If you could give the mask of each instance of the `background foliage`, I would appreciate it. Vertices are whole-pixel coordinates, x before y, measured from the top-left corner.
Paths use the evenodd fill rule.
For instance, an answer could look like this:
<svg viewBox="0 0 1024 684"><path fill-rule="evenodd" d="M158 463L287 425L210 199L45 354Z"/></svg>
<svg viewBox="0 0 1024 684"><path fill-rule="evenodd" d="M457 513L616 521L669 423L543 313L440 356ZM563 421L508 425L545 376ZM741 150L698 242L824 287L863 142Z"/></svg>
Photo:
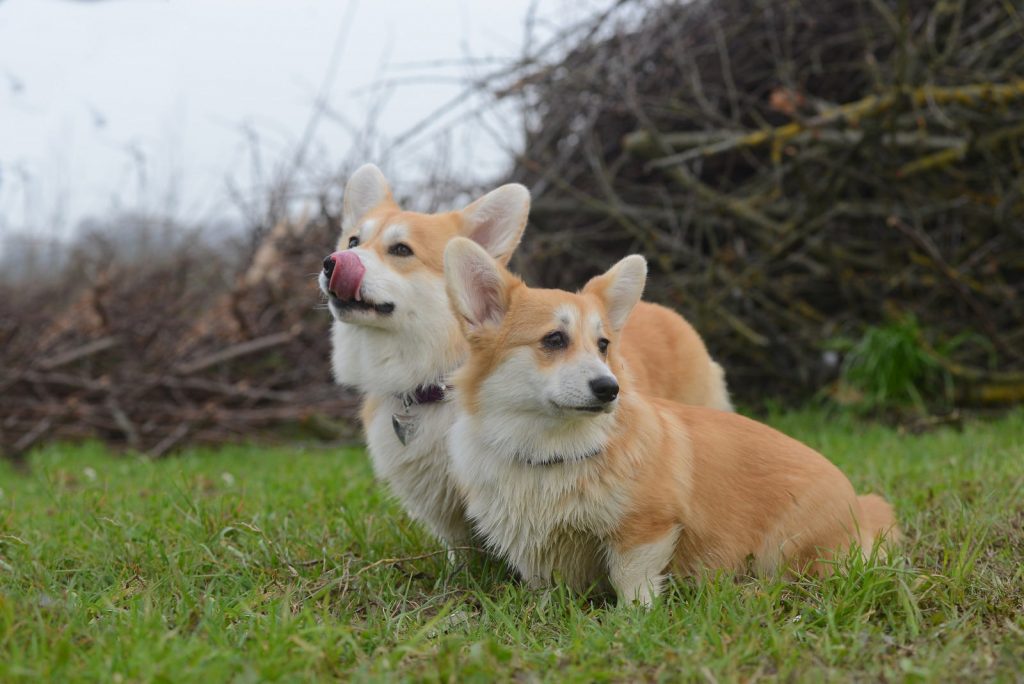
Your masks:
<svg viewBox="0 0 1024 684"><path fill-rule="evenodd" d="M510 93L523 99L528 134L513 177L533 188L532 232L515 264L535 280L572 289L623 253L643 251L653 263L648 295L684 310L723 361L738 397L807 396L835 378L841 361L827 350L831 340L915 317L914 346L955 381L956 400L972 402L1024 397L1024 93L1024 14L1019 5L998 0L700 0L690 3L644 3L638 20L624 22L615 14L598 18L563 60L524 67Z"/></svg>
<svg viewBox="0 0 1024 684"><path fill-rule="evenodd" d="M1002 0L701 0L686 3L623 1L478 82L498 107L520 106L525 138L506 180L526 182L535 198L530 227L513 265L535 284L574 288L625 254L641 251L652 263L648 296L679 309L695 324L727 371L731 389L742 403L805 399L823 391L870 405L1004 404L1024 399L1024 18L1020 5ZM285 177L260 206L247 208L248 230L231 238L212 238L219 226L177 226L157 216L121 215L87 226L74 246L41 254L8 251L0 277L0 450L17 456L43 440L95 437L159 455L189 443L211 443L260 437L349 439L356 398L331 385L327 325L313 277L337 236L342 171L302 197L308 212L289 216L298 195L293 179ZM417 208L447 207L480 191L438 174L415 193Z"/></svg>

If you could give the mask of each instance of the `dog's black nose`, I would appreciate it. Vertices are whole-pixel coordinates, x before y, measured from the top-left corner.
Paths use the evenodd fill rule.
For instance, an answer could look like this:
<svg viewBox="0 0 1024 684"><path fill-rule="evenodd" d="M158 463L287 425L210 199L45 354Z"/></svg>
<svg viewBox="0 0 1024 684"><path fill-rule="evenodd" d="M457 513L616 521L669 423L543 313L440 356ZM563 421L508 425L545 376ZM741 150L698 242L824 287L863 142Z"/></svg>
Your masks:
<svg viewBox="0 0 1024 684"><path fill-rule="evenodd" d="M619 386L615 378L611 376L602 376L590 381L589 385L595 397L602 402L607 403L612 401L617 397L619 390Z"/></svg>
<svg viewBox="0 0 1024 684"><path fill-rule="evenodd" d="M333 255L329 255L324 259L323 264L323 270L325 275L329 280L332 274L335 267L335 261Z"/></svg>

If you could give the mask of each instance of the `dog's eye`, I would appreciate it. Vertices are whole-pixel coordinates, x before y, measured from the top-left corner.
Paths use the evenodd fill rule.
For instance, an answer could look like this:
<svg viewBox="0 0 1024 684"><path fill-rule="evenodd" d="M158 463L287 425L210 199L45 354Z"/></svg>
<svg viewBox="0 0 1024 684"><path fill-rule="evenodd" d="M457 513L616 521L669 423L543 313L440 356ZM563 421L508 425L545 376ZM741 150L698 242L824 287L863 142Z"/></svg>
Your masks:
<svg viewBox="0 0 1024 684"><path fill-rule="evenodd" d="M414 254L413 250L406 243L397 243L389 248L388 253L395 256L404 257L408 257Z"/></svg>
<svg viewBox="0 0 1024 684"><path fill-rule="evenodd" d="M550 350L565 349L568 345L568 338L565 333L558 331L553 331L544 336L541 341L543 347Z"/></svg>
<svg viewBox="0 0 1024 684"><path fill-rule="evenodd" d="M601 354L606 354L610 343L608 339L604 338L600 338L597 343L598 348Z"/></svg>
<svg viewBox="0 0 1024 684"><path fill-rule="evenodd" d="M348 243L348 248L353 248L359 245L359 240L358 236L351 236Z"/></svg>

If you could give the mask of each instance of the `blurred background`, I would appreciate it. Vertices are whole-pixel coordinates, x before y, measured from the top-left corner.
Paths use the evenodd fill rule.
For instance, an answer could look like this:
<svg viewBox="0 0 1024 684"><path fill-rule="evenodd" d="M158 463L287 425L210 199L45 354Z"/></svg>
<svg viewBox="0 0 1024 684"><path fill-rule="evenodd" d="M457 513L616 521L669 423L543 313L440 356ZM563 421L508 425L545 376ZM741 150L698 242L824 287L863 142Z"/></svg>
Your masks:
<svg viewBox="0 0 1024 684"><path fill-rule="evenodd" d="M531 283L574 289L626 253L641 252L652 262L648 296L682 311L704 336L740 404L754 412L779 404L825 402L912 427L956 419L959 410L998 410L1024 399L1024 12L1005 0L712 0L341 2L314 0L0 0L0 451L15 458L46 440L93 439L159 456L192 444L256 440L345 442L359 439L353 416L359 399L330 384L327 313L313 278L340 231L341 190L350 171L368 160L382 167L406 207L428 211L457 207L498 184L515 180L530 186L534 204L524 243L513 264Z"/></svg>

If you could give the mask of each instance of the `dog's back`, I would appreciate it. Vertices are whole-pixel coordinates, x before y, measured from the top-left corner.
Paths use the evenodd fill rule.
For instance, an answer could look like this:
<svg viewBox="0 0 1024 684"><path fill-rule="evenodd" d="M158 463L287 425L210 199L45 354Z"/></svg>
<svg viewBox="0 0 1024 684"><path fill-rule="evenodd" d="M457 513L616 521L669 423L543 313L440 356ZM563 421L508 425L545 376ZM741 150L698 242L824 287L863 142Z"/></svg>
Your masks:
<svg viewBox="0 0 1024 684"><path fill-rule="evenodd" d="M732 411L722 367L712 359L702 339L692 325L676 312L664 306L641 301L632 312L621 334L621 356L637 390L647 396L663 398L689 405Z"/></svg>
<svg viewBox="0 0 1024 684"><path fill-rule="evenodd" d="M685 507L684 530L681 534L677 563L692 573L706 566L741 571L748 556L755 558L752 570L768 575L782 569L822 573L831 572L830 560L856 542L868 549L894 526L891 508L880 496L872 495L858 497L846 476L830 461L810 447L766 425L738 415L653 400L648 405L681 424L685 437L675 446L688 455L691 495ZM678 458L673 454L651 454L655 461Z"/></svg>

